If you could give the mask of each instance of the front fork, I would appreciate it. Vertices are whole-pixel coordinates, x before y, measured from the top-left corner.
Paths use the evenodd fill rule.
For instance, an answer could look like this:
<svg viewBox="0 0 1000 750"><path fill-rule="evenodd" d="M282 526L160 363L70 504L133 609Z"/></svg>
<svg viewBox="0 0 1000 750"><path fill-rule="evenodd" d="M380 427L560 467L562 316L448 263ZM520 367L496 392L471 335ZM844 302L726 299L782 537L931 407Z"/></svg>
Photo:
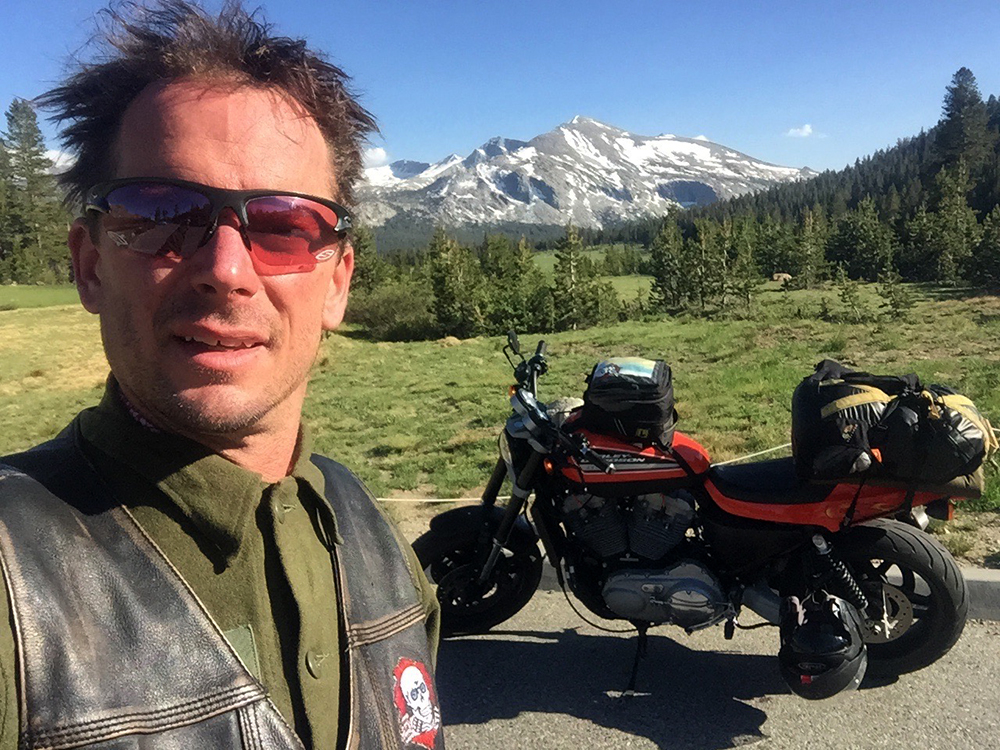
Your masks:
<svg viewBox="0 0 1000 750"><path fill-rule="evenodd" d="M534 477L542 460L542 454L534 450L514 482L511 499L505 509L504 515L492 536L492 542L487 556L482 565L477 581L480 586L485 585L489 578L517 520L530 495ZM482 497L483 508L492 508L496 503L497 497L506 475L506 463L499 459ZM491 533L490 524L491 514L484 512L484 534L487 539Z"/></svg>

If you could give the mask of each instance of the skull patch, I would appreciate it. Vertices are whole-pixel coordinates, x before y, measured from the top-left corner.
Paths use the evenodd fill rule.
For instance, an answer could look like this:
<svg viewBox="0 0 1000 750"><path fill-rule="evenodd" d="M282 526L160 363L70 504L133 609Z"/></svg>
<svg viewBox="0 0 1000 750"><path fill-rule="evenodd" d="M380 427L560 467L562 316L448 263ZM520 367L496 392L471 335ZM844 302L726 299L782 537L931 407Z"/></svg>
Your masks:
<svg viewBox="0 0 1000 750"><path fill-rule="evenodd" d="M394 699L399 712L400 735L404 746L411 747L421 747L433 750L441 727L441 717L433 684L428 671L423 663L404 658L399 660L394 670Z"/></svg>

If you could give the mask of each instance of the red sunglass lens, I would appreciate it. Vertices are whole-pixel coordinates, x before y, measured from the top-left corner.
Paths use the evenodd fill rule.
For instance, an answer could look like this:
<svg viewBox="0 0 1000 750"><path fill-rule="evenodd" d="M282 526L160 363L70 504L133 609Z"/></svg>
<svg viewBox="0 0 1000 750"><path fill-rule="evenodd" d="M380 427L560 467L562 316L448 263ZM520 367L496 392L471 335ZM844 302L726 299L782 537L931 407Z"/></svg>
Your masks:
<svg viewBox="0 0 1000 750"><path fill-rule="evenodd" d="M247 200L246 205L247 225L246 230L253 252L261 263L272 266L310 265L316 263L323 251L338 243L339 239L336 227L340 219L331 208L310 199L291 196L268 196Z"/></svg>

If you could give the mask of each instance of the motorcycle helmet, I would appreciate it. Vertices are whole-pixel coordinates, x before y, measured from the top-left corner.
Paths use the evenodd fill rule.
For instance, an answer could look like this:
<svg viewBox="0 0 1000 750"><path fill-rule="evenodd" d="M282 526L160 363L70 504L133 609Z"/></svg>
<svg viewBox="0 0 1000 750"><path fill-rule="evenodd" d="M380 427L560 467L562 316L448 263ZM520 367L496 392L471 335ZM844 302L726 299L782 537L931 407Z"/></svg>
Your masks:
<svg viewBox="0 0 1000 750"><path fill-rule="evenodd" d="M829 698L843 691L856 689L863 679L867 666L867 651L863 640L860 614L854 606L841 598L820 591L803 601L793 596L785 599L781 606L779 666L783 678L793 692L801 697L812 700Z"/></svg>

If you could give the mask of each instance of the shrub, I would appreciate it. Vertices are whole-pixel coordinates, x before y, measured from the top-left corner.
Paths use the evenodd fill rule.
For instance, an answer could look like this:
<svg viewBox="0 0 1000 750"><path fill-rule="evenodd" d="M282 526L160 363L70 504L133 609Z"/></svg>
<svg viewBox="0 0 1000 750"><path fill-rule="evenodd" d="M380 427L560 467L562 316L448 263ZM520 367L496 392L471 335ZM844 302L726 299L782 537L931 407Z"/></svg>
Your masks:
<svg viewBox="0 0 1000 750"><path fill-rule="evenodd" d="M431 310L432 293L426 284L414 281L406 280L387 283L360 294L352 295L347 312L347 320L361 325L369 336L375 340L394 341L411 341L435 338L439 334L434 314Z"/></svg>

